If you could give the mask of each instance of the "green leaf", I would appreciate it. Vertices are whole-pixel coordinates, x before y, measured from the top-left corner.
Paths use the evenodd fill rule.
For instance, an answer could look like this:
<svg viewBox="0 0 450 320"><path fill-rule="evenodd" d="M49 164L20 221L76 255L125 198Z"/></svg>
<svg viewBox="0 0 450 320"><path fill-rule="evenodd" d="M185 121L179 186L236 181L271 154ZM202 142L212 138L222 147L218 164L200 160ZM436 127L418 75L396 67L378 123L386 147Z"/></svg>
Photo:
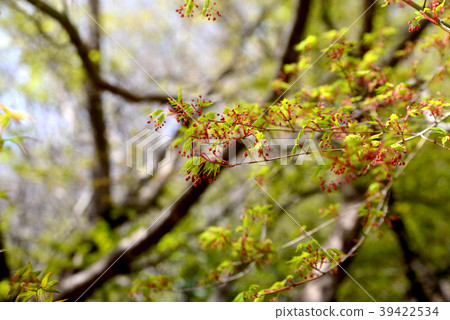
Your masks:
<svg viewBox="0 0 450 320"><path fill-rule="evenodd" d="M238 294L233 300L233 302L245 302L244 297L244 292L242 292Z"/></svg>
<svg viewBox="0 0 450 320"><path fill-rule="evenodd" d="M262 132L258 132L256 135L256 139L259 141L264 140L265 137L263 133Z"/></svg>
<svg viewBox="0 0 450 320"><path fill-rule="evenodd" d="M45 299L45 302L52 302L54 298L54 296L55 295L51 294Z"/></svg>
<svg viewBox="0 0 450 320"><path fill-rule="evenodd" d="M307 247L310 243L309 242L307 243L301 243L297 246L296 251L296 252L303 251L303 249Z"/></svg>
<svg viewBox="0 0 450 320"><path fill-rule="evenodd" d="M204 115L209 119L215 119L216 113L212 111L209 112Z"/></svg>
<svg viewBox="0 0 450 320"><path fill-rule="evenodd" d="M308 35L306 39L302 41L297 45L295 46L295 50L300 51L310 50L317 47L319 43L319 41L318 37L312 35Z"/></svg>
<svg viewBox="0 0 450 320"><path fill-rule="evenodd" d="M210 100L212 101L206 100L208 101L200 102L199 101L199 105L200 105L204 108L208 107L214 104L215 102L216 104L216 100Z"/></svg>
<svg viewBox="0 0 450 320"><path fill-rule="evenodd" d="M438 133L445 135L447 134L447 130L446 132L443 128L435 127L431 127L430 130L432 130Z"/></svg>
<svg viewBox="0 0 450 320"><path fill-rule="evenodd" d="M47 283L48 288L49 287L53 287L56 286L59 282L60 281L54 280L50 281Z"/></svg>
<svg viewBox="0 0 450 320"><path fill-rule="evenodd" d="M259 295L258 297L254 299L254 302L264 302L265 298L265 295ZM262 293L265 291L261 291L258 293Z"/></svg>
<svg viewBox="0 0 450 320"><path fill-rule="evenodd" d="M157 110L151 113L150 115L154 117L158 116L159 115L163 112L165 111L160 109L158 110Z"/></svg>
<svg viewBox="0 0 450 320"><path fill-rule="evenodd" d="M405 146L399 143L395 143L391 145L391 149L392 148L397 151L401 151L405 149Z"/></svg>
<svg viewBox="0 0 450 320"><path fill-rule="evenodd" d="M370 137L370 140L375 140L380 138L380 136L384 133L382 132L380 133L379 133Z"/></svg>
<svg viewBox="0 0 450 320"><path fill-rule="evenodd" d="M350 134L344 138L343 142L349 146L355 146L360 144L361 140L361 136L358 134Z"/></svg>
<svg viewBox="0 0 450 320"><path fill-rule="evenodd" d="M9 199L8 196L5 191L0 190L0 198L7 200Z"/></svg>
<svg viewBox="0 0 450 320"><path fill-rule="evenodd" d="M27 292L23 292L17 296L16 301L16 302L21 301L21 300L25 302L32 298L33 297L35 293L31 291L25 291Z"/></svg>
<svg viewBox="0 0 450 320"><path fill-rule="evenodd" d="M49 273L47 273L44 277L41 282L41 286L47 286L47 285L49 279L49 277L51 273L50 271Z"/></svg>
<svg viewBox="0 0 450 320"><path fill-rule="evenodd" d="M356 71L354 74L354 76L359 77L361 77L370 73L372 71L368 70L362 70L360 71Z"/></svg>
<svg viewBox="0 0 450 320"><path fill-rule="evenodd" d="M446 136L442 138L442 145L444 145L445 147L446 142L450 140L450 137L448 136Z"/></svg>

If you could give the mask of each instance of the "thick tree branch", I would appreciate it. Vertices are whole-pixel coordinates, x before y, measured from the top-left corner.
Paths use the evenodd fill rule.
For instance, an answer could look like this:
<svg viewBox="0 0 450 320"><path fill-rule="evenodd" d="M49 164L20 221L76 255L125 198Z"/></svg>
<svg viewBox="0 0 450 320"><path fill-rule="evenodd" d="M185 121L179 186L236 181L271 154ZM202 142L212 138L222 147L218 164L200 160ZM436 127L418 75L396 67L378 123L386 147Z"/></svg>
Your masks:
<svg viewBox="0 0 450 320"><path fill-rule="evenodd" d="M330 0L322 0L321 3L321 18L329 30L335 30L337 29L334 23L331 18L330 11Z"/></svg>
<svg viewBox="0 0 450 320"><path fill-rule="evenodd" d="M103 78L97 69L95 63L90 59L89 55L90 49L82 39L77 28L75 26L65 14L58 11L46 3L40 0L24 0L53 19L63 28L69 37L72 44L75 48L79 57L81 60L87 76L97 87L103 90L119 96L131 102L166 102L168 97L166 95L154 94L139 94L119 86L110 83Z"/></svg>
<svg viewBox="0 0 450 320"><path fill-rule="evenodd" d="M132 211L138 216L146 214L150 208L154 206L156 201L162 190L170 180L170 177L176 174L175 165L177 159L175 158L158 171L158 173L150 179L149 177L143 178L137 182L135 186L130 189L124 201L119 208L115 208L117 217L108 222L111 228L117 228L130 220L126 212Z"/></svg>
<svg viewBox="0 0 450 320"><path fill-rule="evenodd" d="M441 278L439 274L433 271L423 260L419 252L415 249L410 236L402 218L401 217L391 220L392 229L396 236L399 244L402 251L404 264L407 268L406 275L410 283L408 294L409 299L422 302L437 301L446 301L446 297L440 286L440 282ZM394 204L395 199L392 195L390 198L390 207Z"/></svg>
<svg viewBox="0 0 450 320"><path fill-rule="evenodd" d="M407 269L406 275L410 283L410 287L408 291L408 296L413 299L422 302L427 302L432 301L426 292L426 291L418 273L416 272L417 264L421 265L421 263L419 262L417 254L411 249L410 244L410 240L403 222L402 219L396 219L392 221L392 227L397 237L400 246L402 250L404 263Z"/></svg>
<svg viewBox="0 0 450 320"><path fill-rule="evenodd" d="M89 77L84 86L87 100L87 109L93 137L95 150L94 161L92 168L92 184L93 194L92 205L89 212L89 217L92 222L96 222L99 217L104 217L108 222L111 209L111 192L110 173L109 150L109 145L107 137L107 132L103 107L102 92ZM90 22L88 39L86 44L89 51L94 50L101 53L100 40L100 30L96 24ZM100 5L99 0L89 0L89 8L93 17L99 20L100 12ZM101 68L99 63L93 63L92 68L96 74L101 74Z"/></svg>
<svg viewBox="0 0 450 320"><path fill-rule="evenodd" d="M7 263L6 258L6 252L2 250L6 249L4 248L2 235L0 232L0 280L7 279L10 277L10 270Z"/></svg>
<svg viewBox="0 0 450 320"><path fill-rule="evenodd" d="M297 9L295 21L286 47L281 61L282 67L286 64L293 63L297 62L298 56L298 52L294 49L297 44L300 43L304 36L309 15L310 11L311 4L311 0L300 0Z"/></svg>
<svg viewBox="0 0 450 320"><path fill-rule="evenodd" d="M89 30L89 36L86 42L82 40L77 28L72 24L67 15L61 13L41 0L25 0L58 22L68 35L80 58L87 76L87 81L85 85L85 91L87 95L87 109L93 134L95 150L93 172L92 174L94 191L92 205L90 209L89 216L93 222L99 215L110 222L111 204L110 181L110 171L108 142L106 136L106 126L105 119L102 108L102 91L108 91L133 102L152 101L162 102L167 100L167 96L157 95L138 95L120 87L111 84L107 82L102 78L99 64L90 59L89 54L92 50L100 51L100 31L98 27L95 23L90 23ZM92 16L98 21L100 16L98 0L90 0L89 4Z"/></svg>
<svg viewBox="0 0 450 320"><path fill-rule="evenodd" d="M130 264L140 255L148 250L159 242L161 238L173 229L181 219L187 215L191 206L196 203L207 188L209 184L207 182L201 184L196 187L192 187L179 198L176 202L161 213L161 218L150 228L146 230L138 230L129 237L122 240L114 251L79 273L75 274L63 279L59 287L61 293L58 298L68 299L71 301L86 299L97 288L116 275L129 272Z"/></svg>
<svg viewBox="0 0 450 320"><path fill-rule="evenodd" d="M370 47L366 43L365 45L363 41L364 39L364 35L373 31L373 25L376 11L376 7L377 6L373 5L373 0L365 0L364 3L365 10L367 10L364 16L363 25L363 27L360 34L360 42L362 43L359 49L360 49L359 56L364 56L365 53L369 51Z"/></svg>
<svg viewBox="0 0 450 320"><path fill-rule="evenodd" d="M282 75L285 64L296 63L298 58L298 53L295 49L295 46L303 40L306 29L308 19L310 16L311 0L299 0L297 7L295 20L292 28L288 42L286 46L278 68L277 75ZM275 89L269 96L268 101L271 102L275 101L278 98L279 94Z"/></svg>

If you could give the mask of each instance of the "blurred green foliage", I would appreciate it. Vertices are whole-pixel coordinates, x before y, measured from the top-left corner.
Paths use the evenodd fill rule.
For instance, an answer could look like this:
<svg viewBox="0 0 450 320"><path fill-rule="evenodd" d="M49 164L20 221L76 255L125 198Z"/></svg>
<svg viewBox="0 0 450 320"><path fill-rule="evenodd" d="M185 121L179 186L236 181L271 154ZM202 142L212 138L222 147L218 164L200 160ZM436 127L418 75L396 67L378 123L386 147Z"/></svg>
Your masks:
<svg viewBox="0 0 450 320"><path fill-rule="evenodd" d="M94 225L89 224L81 208L78 214L74 208L83 207L83 192L90 178L92 144L86 112L83 108L85 74L67 36L54 21L39 13L29 16L24 8L11 6L2 13L0 37L9 39L0 49L8 59L0 68L12 77L0 79L0 92L9 94L12 109L0 105L0 161L2 165L0 191L0 229L10 267L17 272L13 279L0 281L0 300L52 300L56 282L49 280L49 271L57 278L82 270L113 250L121 239L149 226L184 190L183 177L175 176L164 186L151 208L143 215L130 211L131 223L113 229L103 219ZM248 168L233 168L222 173L184 219L154 247L135 261L128 273L111 279L89 298L94 301L171 301L244 300L243 295L235 296L258 283L258 289L281 286L294 269L286 263L295 255L295 246L277 249L300 234L301 230L258 186L247 181L248 176L264 180L266 189L307 231L332 218L333 206L343 199L340 193L318 192L318 184L314 177L314 163L306 161L304 166L282 166L278 163ZM212 86L216 88L222 104L212 107L214 112L220 111L227 102L262 102L270 87L289 88L281 79L273 81L278 58L292 18L294 1L274 1L269 3L257 33L248 39L242 54L235 56L236 50L242 46L239 31L261 13L261 1L228 1L220 11L225 16L213 26L194 19L183 24L171 15L179 1L157 1L149 8L135 0L125 11L123 4L104 10L102 22L137 57L153 68L165 87L172 89L183 87L196 94ZM409 233L410 245L439 279L448 278L450 246L448 214L450 207L450 152L428 143L407 167L393 187L394 202L389 213L401 216ZM396 235L387 223L370 234L347 270L377 301L407 301L410 284ZM253 241L258 242L262 233L270 234L270 263L256 263L245 275L225 284L216 284L211 270L225 272L232 262L217 240L247 231L249 207L265 210L270 206L270 223L262 223L251 231ZM325 1L336 29L331 31L323 19L323 5L314 5L309 20L306 39L296 47L300 56L299 63L285 66L283 70L300 74L311 66L320 50L336 39L361 10L363 1L351 0L345 6L339 1ZM115 170L113 180L115 194L122 198L140 177L124 169L123 143L144 121L150 107L147 103L131 107L122 100L107 96L105 107ZM410 19L409 11L377 8L373 31L364 35L362 42L370 48L360 63L369 70L373 62L381 60L394 47ZM407 57L395 68L387 67L383 70L390 78L400 82L408 82L413 67L422 81L430 81L428 91L448 97L449 77L430 79L438 60L448 64L448 55L443 57L437 49L425 48L429 51L397 52ZM130 79L131 87L147 88L150 83L114 44L105 37L106 53L91 51L89 57L102 65L110 78ZM321 59L292 88L292 93L313 88L331 78L326 59ZM335 297L336 301L368 301L351 279L345 278L339 286ZM225 61L236 65L238 70L216 84L207 83L218 75ZM23 121L25 113L12 111L16 103L35 117L26 127L10 124L15 121ZM316 94L331 95L334 89L348 86L344 79L338 79ZM333 227L332 223L314 236L320 244L325 242ZM301 286L280 296L280 300L293 301L298 299ZM347 35L349 40L358 41L360 24ZM86 24L86 19L76 10L73 17L80 26ZM236 258L242 248L235 242L228 252ZM435 30L426 30L421 43L425 46ZM47 272L42 281L30 263ZM205 244L215 243L219 250L202 250ZM258 250L257 245L247 243L246 250ZM371 182L363 179L357 183L365 186ZM27 152L15 150L14 143ZM24 140L24 135L33 137L31 141ZM14 65L14 69L8 71L8 64Z"/></svg>

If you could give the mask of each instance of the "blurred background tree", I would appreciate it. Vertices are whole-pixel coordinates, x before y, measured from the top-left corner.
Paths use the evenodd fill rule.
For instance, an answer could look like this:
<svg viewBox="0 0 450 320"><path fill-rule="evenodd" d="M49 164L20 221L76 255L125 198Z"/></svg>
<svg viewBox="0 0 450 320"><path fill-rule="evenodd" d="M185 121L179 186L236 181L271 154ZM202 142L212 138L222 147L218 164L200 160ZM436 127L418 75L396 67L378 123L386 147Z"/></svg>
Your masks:
<svg viewBox="0 0 450 320"><path fill-rule="evenodd" d="M0 298L8 299L10 272L31 263L40 270L51 271L61 282L57 287L60 299L108 301L229 301L255 283L267 288L290 272L286 261L294 254L295 246L282 246L299 235L299 228L247 175L251 168L253 177L264 176L266 190L309 229L328 221L330 216L320 215L319 209L341 201L340 210L353 210L350 221L337 220L314 235L321 244L335 240L343 248L350 248L357 232L358 212L353 204L361 202L363 186L326 194L312 177L314 165L282 166L274 162L265 167L235 168L225 170L214 183L191 188L178 172L183 162L175 156L153 176L141 175L126 166L125 142L146 127L147 114L160 108L182 88L185 96L195 97L199 94L218 101L213 111L221 112L225 106L252 102L269 105L297 78L288 70L303 60L295 46L311 36L332 44L324 35L332 29L339 35L349 27L346 38L359 44L355 55L373 62L392 78L418 86L427 83L424 95L439 92L448 99L448 55L441 56L438 50L420 48L435 34L443 31L423 22L421 29L408 32L408 23L415 11L396 7L381 8L382 1L321 1L299 0L267 1L220 1L217 5L222 17L213 22L200 18L181 19L175 11L181 5L179 0L85 1L29 0L1 0L0 50L3 58L0 62L0 101L10 108L28 114L26 120L12 127L12 136L25 136L24 151L6 142L0 153L0 190L6 199L0 199L0 278ZM407 167L391 190L389 214L397 217L370 234L356 256L345 263L344 268L378 301L441 301L450 299L449 266L450 241L446 216L450 208L449 152L434 145L426 145ZM217 252L202 250L199 237L208 226L238 226L243 209L258 205L273 205L274 221L269 233L279 255L263 268L248 268L237 278L205 285L198 284L225 259ZM369 301L369 297L343 271L285 293L280 300ZM286 94L291 96L302 87L308 89L335 81L324 56ZM177 136L178 124L170 120L162 133L173 137ZM445 72L436 73L436 61L441 62ZM411 78L411 68L417 69L416 76Z"/></svg>

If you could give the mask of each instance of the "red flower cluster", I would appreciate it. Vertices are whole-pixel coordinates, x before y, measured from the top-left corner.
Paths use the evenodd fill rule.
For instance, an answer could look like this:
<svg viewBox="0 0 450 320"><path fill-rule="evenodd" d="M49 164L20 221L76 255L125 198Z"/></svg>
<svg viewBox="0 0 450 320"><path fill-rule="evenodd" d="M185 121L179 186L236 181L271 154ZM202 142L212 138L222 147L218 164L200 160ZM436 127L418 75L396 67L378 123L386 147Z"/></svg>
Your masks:
<svg viewBox="0 0 450 320"><path fill-rule="evenodd" d="M181 18L185 17L190 18L194 17L195 10L200 10L200 5L196 2L192 0L185 1L185 4L176 9L175 11L179 14ZM206 0L203 6L203 9L201 9L201 14L209 20L211 20L216 21L218 17L222 16L219 11L215 9L216 3L215 1L212 5L211 5L209 0Z"/></svg>

